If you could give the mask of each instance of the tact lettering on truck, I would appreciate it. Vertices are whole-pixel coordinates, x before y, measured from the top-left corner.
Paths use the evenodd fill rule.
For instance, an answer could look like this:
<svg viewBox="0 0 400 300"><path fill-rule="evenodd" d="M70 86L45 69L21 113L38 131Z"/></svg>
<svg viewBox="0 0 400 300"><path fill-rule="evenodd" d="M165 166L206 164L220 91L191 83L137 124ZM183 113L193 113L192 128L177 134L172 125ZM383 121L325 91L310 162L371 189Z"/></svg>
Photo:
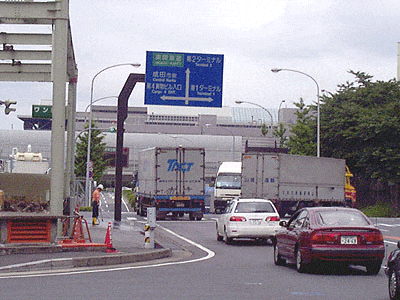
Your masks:
<svg viewBox="0 0 400 300"><path fill-rule="evenodd" d="M169 159L168 162L169 166L168 168L168 172L176 171L183 172L189 172L194 163L185 163L187 162L182 163L178 163L177 159Z"/></svg>

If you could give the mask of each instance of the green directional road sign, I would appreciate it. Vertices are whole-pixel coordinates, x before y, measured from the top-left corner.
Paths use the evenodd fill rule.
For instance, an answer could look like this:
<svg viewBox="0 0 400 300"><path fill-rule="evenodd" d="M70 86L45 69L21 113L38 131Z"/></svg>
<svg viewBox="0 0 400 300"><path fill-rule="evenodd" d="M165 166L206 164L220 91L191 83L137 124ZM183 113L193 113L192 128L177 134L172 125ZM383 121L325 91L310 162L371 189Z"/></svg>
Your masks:
<svg viewBox="0 0 400 300"><path fill-rule="evenodd" d="M47 119L51 119L52 117L52 106L46 105L32 105L32 118L38 118Z"/></svg>
<svg viewBox="0 0 400 300"><path fill-rule="evenodd" d="M154 105L196 106L207 107L222 107L222 96L223 68L224 56L215 54L174 53L168 52L157 52L147 51L146 59L145 98L145 104Z"/></svg>

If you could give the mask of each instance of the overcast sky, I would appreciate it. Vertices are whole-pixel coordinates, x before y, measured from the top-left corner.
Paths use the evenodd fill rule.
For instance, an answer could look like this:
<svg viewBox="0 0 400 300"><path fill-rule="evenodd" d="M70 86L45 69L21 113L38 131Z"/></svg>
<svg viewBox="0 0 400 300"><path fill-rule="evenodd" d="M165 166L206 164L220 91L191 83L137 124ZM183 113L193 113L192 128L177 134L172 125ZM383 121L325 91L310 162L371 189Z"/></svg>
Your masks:
<svg viewBox="0 0 400 300"><path fill-rule="evenodd" d="M70 0L70 16L75 54L79 72L77 102L77 111L83 111L90 102L90 86L93 76L105 67L122 63L141 63L141 67L136 69L130 66L117 67L104 72L97 77L94 86L94 99L118 95L130 72L145 73L146 51L157 51L218 54L224 54L223 106L236 106L235 101L239 100L255 102L267 108L277 108L283 99L289 108L302 97L308 105L316 100L316 85L311 79L301 74L290 72L271 73L271 67L293 69L309 74L318 82L320 89L335 92L337 85L353 79L347 70L362 71L374 76L375 80L387 80L395 78L397 74L398 43L400 39L400 1L396 0L249 0L245 1L193 0L148 0L144 1L124 0ZM23 124L16 115L31 115L31 105L40 103L41 99L51 99L51 83L20 83L0 82L0 100L12 99L17 101L17 112L5 116L0 106L0 129L22 129ZM144 84L138 84L129 101L129 106L144 106ZM116 99L102 101L97 104L116 105ZM9 31L10 26L0 24L0 31Z"/></svg>

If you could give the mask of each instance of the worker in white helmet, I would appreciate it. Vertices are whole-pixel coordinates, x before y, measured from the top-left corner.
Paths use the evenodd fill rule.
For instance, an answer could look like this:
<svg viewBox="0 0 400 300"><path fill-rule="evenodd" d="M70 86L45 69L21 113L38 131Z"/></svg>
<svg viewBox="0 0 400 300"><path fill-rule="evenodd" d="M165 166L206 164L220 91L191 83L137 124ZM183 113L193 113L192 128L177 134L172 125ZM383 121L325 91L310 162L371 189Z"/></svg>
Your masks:
<svg viewBox="0 0 400 300"><path fill-rule="evenodd" d="M99 184L93 193L92 198L92 224L95 225L99 225L98 219L100 202L100 193L104 188L102 184Z"/></svg>

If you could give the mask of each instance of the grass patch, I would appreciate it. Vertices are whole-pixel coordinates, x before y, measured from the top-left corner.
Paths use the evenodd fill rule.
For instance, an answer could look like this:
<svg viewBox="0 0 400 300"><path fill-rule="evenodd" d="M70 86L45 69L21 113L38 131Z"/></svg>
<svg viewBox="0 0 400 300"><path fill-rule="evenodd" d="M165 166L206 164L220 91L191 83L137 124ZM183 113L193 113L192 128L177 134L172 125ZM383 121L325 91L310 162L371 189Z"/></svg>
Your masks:
<svg viewBox="0 0 400 300"><path fill-rule="evenodd" d="M123 196L128 202L131 207L131 208L135 208L135 202L136 198L134 193L133 191L129 189L126 189L122 191Z"/></svg>
<svg viewBox="0 0 400 300"><path fill-rule="evenodd" d="M80 207L79 210L82 211L92 211L92 207Z"/></svg>
<svg viewBox="0 0 400 300"><path fill-rule="evenodd" d="M377 203L377 204L360 209L363 212L369 217L398 217L399 215L399 210L387 204L381 203Z"/></svg>

